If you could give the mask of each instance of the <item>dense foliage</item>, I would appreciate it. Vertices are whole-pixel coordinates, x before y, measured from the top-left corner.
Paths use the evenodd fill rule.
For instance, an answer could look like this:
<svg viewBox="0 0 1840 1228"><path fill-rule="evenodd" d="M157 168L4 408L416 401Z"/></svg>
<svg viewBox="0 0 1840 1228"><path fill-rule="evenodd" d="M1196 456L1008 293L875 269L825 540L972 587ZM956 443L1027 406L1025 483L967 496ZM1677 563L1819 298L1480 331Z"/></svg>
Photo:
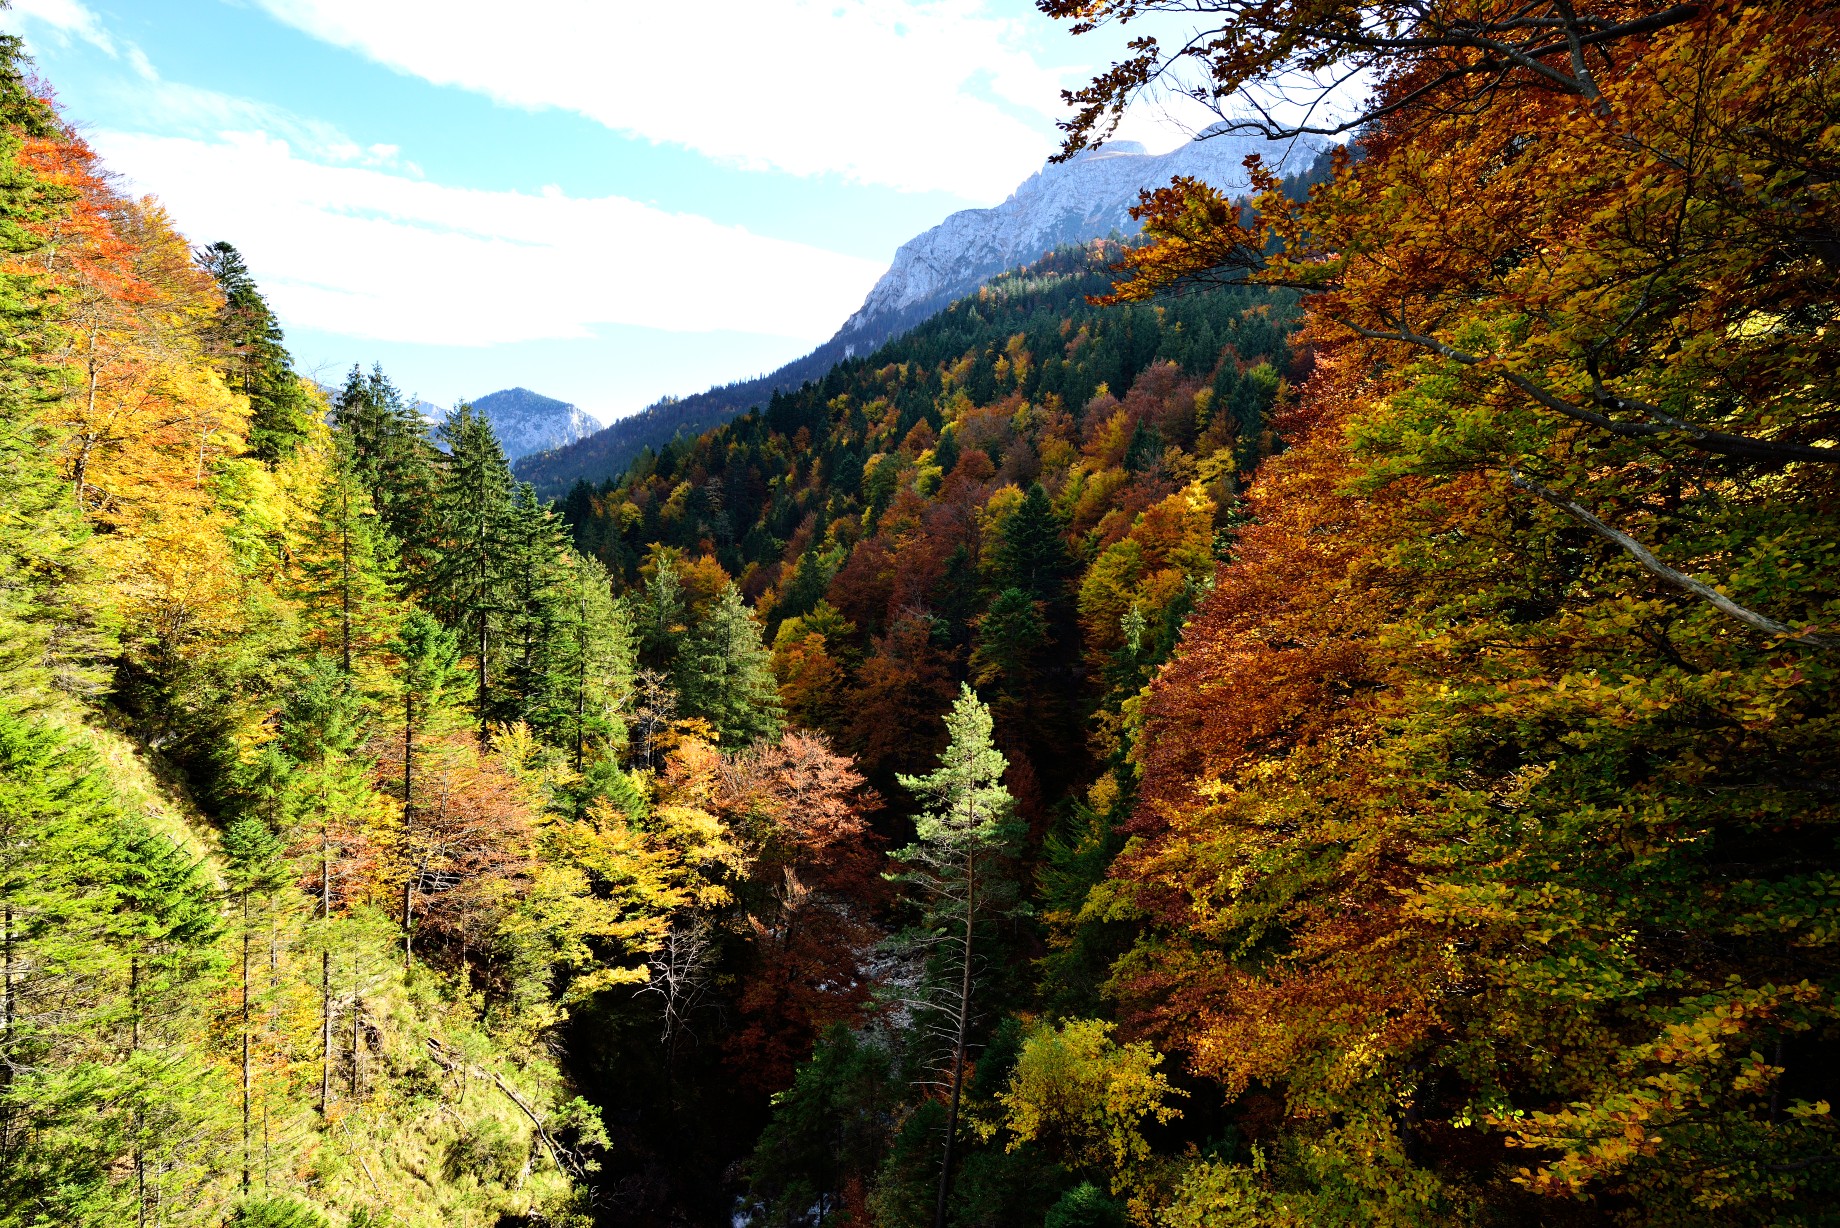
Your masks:
<svg viewBox="0 0 1840 1228"><path fill-rule="evenodd" d="M1359 148L1243 203L1186 180L1144 197L1144 242L1066 250L1002 277L881 349L546 508L466 406L431 430L379 369L354 371L330 402L293 375L283 336L232 246L190 251L153 202L124 200L6 52L0 163L0 1224L235 1224L1272 1225L1817 1225L1840 1219L1837 753L1836 358L1840 10L1831 4L1355 4L1262 0L1043 0L1080 28L1175 10L1219 28L1173 50L1149 39L1077 97L1070 152L1140 92L1176 83L1222 108L1297 71L1372 74Z"/></svg>

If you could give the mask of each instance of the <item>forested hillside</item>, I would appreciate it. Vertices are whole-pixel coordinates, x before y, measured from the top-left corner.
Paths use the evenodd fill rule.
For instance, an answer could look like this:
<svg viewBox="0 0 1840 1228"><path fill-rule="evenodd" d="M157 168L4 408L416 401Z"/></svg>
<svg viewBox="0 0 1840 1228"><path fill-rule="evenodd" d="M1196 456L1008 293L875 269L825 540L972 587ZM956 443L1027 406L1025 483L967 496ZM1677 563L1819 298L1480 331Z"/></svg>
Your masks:
<svg viewBox="0 0 1840 1228"><path fill-rule="evenodd" d="M1840 5L1310 5L1254 0L1042 0L1077 28L1169 10L1220 28L1178 56L1151 40L1077 96L1066 151L1096 140L1145 83L1178 83L1228 108L1247 86L1372 70L1359 145L1303 184L1255 168L1251 205L1185 179L1144 197L1142 240L1062 249L744 416L546 505L512 476L490 424L463 405L431 434L382 369L356 370L331 398L295 375L280 327L233 246L189 247L153 200L125 200L5 44L0 424L0 1225L682 1225L1097 1228L1814 1225L1840 1222L1840 830L1837 825L1840 450Z"/></svg>

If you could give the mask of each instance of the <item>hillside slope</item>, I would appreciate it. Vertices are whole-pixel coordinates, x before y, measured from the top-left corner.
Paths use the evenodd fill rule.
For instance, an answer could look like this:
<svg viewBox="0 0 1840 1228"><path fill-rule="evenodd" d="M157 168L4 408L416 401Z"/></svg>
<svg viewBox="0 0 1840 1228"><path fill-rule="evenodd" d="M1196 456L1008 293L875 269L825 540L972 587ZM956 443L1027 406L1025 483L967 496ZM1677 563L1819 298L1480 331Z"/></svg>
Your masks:
<svg viewBox="0 0 1840 1228"><path fill-rule="evenodd" d="M1236 195L1247 187L1244 157L1255 152L1292 171L1298 182L1320 177L1328 165L1315 146L1282 147L1241 136L1222 134L1195 141L1163 155L1148 155L1136 142L1116 142L1062 165L1047 164L997 207L961 211L901 246L889 270L833 338L809 354L766 375L655 404L567 447L519 461L516 473L546 497L557 497L579 478L597 481L618 474L647 447L657 451L677 435L697 435L808 381L819 379L835 365L903 334L998 273L1031 262L1057 247L1137 231L1129 211L1143 188L1164 185L1175 175L1192 176Z"/></svg>

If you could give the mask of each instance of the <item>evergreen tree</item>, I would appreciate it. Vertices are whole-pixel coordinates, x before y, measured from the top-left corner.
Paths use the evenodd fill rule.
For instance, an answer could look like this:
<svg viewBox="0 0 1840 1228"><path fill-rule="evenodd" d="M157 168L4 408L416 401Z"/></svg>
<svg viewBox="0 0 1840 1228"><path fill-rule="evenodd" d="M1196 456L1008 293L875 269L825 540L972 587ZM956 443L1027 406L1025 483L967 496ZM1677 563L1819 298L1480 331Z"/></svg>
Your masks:
<svg viewBox="0 0 1840 1228"><path fill-rule="evenodd" d="M1064 602L1072 564L1062 538L1062 526L1041 483L1033 483L1022 501L1004 523L995 558L998 589L1017 589L1036 600L1048 603Z"/></svg>
<svg viewBox="0 0 1840 1228"><path fill-rule="evenodd" d="M899 782L929 807L916 820L916 842L894 855L907 868L897 877L917 889L925 909L921 924L909 934L909 942L929 953L929 991L923 1012L937 1020L944 1053L941 1081L947 1096L944 1151L937 1189L934 1228L944 1228L953 1174L953 1159L966 1066L976 1017L980 925L1014 904L1016 886L1002 875L1000 861L1019 839L1010 793L1000 782L1008 764L992 743L993 723L990 710L965 685L945 721L949 741L938 768L924 776L900 776Z"/></svg>
<svg viewBox="0 0 1840 1228"><path fill-rule="evenodd" d="M246 1195L251 1186L252 1061L251 1002L252 998L251 951L261 917L252 915L252 898L271 895L289 879L283 842L260 818L245 814L224 832L223 847L226 869L226 884L237 912L240 947L239 975L240 1089L242 1144L241 1187Z"/></svg>
<svg viewBox="0 0 1840 1228"><path fill-rule="evenodd" d="M68 738L41 725L0 709L0 1225L24 1224L36 1207L65 1222L111 1201L107 1168L118 1156L100 1130L101 1096L110 1090L108 1046L94 1043L104 1012L100 987L125 983L125 963L104 939L113 905L111 854L122 818L93 759Z"/></svg>
<svg viewBox="0 0 1840 1228"><path fill-rule="evenodd" d="M1022 716L1033 711L1045 652L1049 643L1049 631L1041 611L1041 603L1020 588L1007 588L997 596L978 622L976 641L970 661L972 681L981 688L992 688L999 697L998 706Z"/></svg>
<svg viewBox="0 0 1840 1228"><path fill-rule="evenodd" d="M409 581L420 590L426 586L435 551L434 533L435 453L428 436L426 424L377 364L367 377L355 364L333 404L338 429L349 441L354 469L402 557Z"/></svg>
<svg viewBox="0 0 1840 1228"><path fill-rule="evenodd" d="M281 326L254 282L239 251L228 242L219 241L197 252L198 263L213 276L224 296L212 341L226 368L227 384L250 399L248 446L250 453L271 466L291 455L312 428L315 406L293 369Z"/></svg>
<svg viewBox="0 0 1840 1228"><path fill-rule="evenodd" d="M392 637L400 614L397 592L400 581L393 543L381 526L360 477L349 437L339 436L331 472L320 493L298 562L301 578L296 590L314 646L335 655L348 675L377 656Z"/></svg>
<svg viewBox="0 0 1840 1228"><path fill-rule="evenodd" d="M552 657L558 650L559 621L564 617L569 549L562 525L548 508L538 502L530 485L517 484L505 516L503 558L504 582L503 613L504 668L490 706L500 720L546 725L545 703Z"/></svg>
<svg viewBox="0 0 1840 1228"><path fill-rule="evenodd" d="M621 709L634 690L634 640L624 605L613 598L611 577L598 561L570 553L566 558L555 609L553 649L549 657L547 730L571 753L573 769L579 774L611 748L626 741Z"/></svg>
<svg viewBox="0 0 1840 1228"><path fill-rule="evenodd" d="M659 551L651 575L645 580L635 619L637 626L642 663L646 668L670 675L674 670L687 626L688 613L687 602L674 551Z"/></svg>
<svg viewBox="0 0 1840 1228"><path fill-rule="evenodd" d="M707 720L724 745L739 746L778 735L782 724L780 701L771 666L771 655L763 644L761 631L732 582L687 636L677 663L676 684L686 714Z"/></svg>
<svg viewBox="0 0 1840 1228"><path fill-rule="evenodd" d="M476 722L480 744L484 746L492 713L492 689L503 654L502 634L510 611L513 487L508 463L488 421L463 404L444 421L439 433L449 449L436 498L436 514L442 548L431 578L431 602L446 624L457 632L473 662Z"/></svg>

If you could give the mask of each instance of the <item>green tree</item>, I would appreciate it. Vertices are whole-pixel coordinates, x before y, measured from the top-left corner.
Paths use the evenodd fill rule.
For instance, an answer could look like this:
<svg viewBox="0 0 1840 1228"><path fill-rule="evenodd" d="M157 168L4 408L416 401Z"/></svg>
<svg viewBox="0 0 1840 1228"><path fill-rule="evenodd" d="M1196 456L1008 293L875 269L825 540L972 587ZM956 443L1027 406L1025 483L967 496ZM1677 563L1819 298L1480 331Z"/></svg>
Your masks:
<svg viewBox="0 0 1840 1228"><path fill-rule="evenodd" d="M676 671L677 688L686 714L708 720L724 745L739 746L777 735L782 726L781 708L769 650L765 649L760 628L731 582L692 629L679 654Z"/></svg>
<svg viewBox="0 0 1840 1228"><path fill-rule="evenodd" d="M282 328L254 280L236 247L220 240L197 252L198 263L213 276L225 298L210 341L225 366L228 386L250 398L250 417L247 440L250 454L271 466L292 454L312 429L316 408L293 368Z"/></svg>
<svg viewBox="0 0 1840 1228"><path fill-rule="evenodd" d="M439 434L449 448L435 502L441 549L431 577L430 602L446 624L462 636L473 663L475 715L479 742L483 748L488 738L495 659L502 656L502 636L510 599L510 562L513 485L507 461L488 421L463 403L443 422Z"/></svg>
<svg viewBox="0 0 1840 1228"><path fill-rule="evenodd" d="M434 558L436 454L429 439L426 423L377 365L367 377L355 364L332 405L338 429L349 441L354 469L401 555L410 580L418 589L425 587Z"/></svg>
<svg viewBox="0 0 1840 1228"><path fill-rule="evenodd" d="M613 598L612 579L602 564L571 552L565 557L555 610L554 647L549 657L547 730L571 753L574 770L581 775L608 750L626 741L622 707L634 690L634 641L625 606Z"/></svg>
<svg viewBox="0 0 1840 1228"><path fill-rule="evenodd" d="M284 843L261 819L249 814L233 823L224 833L222 844L226 871L226 885L237 908L240 945L239 989L240 1077L242 1132L242 1159L241 1188L246 1192L250 1189L252 1072L251 997L251 950L259 918L252 917L252 898L273 893L289 879L289 868L284 857Z"/></svg>
<svg viewBox="0 0 1840 1228"><path fill-rule="evenodd" d="M59 214L69 194L22 166L19 157L25 138L52 134L56 117L25 82L21 67L23 51L17 36L0 34L0 252L9 257L0 273L0 569L0 695L12 702L43 700L55 682L74 690L93 690L97 681L83 666L105 646L94 637L98 617L82 593L89 566L84 547L86 532L70 488L57 471L58 440L44 413L62 391L59 373L41 359L58 324L49 281L22 257L44 248L43 228Z"/></svg>
<svg viewBox="0 0 1840 1228"><path fill-rule="evenodd" d="M995 553L995 574L999 590L1014 588L1044 603L1064 602L1068 582L1072 572L1072 563L1062 538L1062 526L1041 483L1033 483L1024 498L1003 524L1001 537Z"/></svg>
<svg viewBox="0 0 1840 1228"><path fill-rule="evenodd" d="M492 707L499 719L544 726L553 655L559 651L571 549L562 526L549 509L538 502L530 485L516 485L504 521L503 668Z"/></svg>
<svg viewBox="0 0 1840 1228"><path fill-rule="evenodd" d="M1011 794L1000 782L1008 764L992 743L993 721L989 710L966 684L945 721L949 741L938 768L924 776L901 776L898 781L928 807L916 820L916 841L894 855L905 867L897 878L915 889L925 907L921 925L909 935L909 941L930 954L931 985L924 1008L942 1020L946 1052L941 1080L947 1095L944 1150L937 1189L934 1227L945 1228L963 1084L976 1010L980 923L1014 905L1016 885L1002 874L1001 861L1018 839Z"/></svg>
<svg viewBox="0 0 1840 1228"><path fill-rule="evenodd" d="M301 578L296 589L311 636L322 647L334 651L347 674L380 653L393 634L400 615L398 596L400 581L394 545L382 528L359 475L350 439L341 434L332 467L313 510L299 564Z"/></svg>

